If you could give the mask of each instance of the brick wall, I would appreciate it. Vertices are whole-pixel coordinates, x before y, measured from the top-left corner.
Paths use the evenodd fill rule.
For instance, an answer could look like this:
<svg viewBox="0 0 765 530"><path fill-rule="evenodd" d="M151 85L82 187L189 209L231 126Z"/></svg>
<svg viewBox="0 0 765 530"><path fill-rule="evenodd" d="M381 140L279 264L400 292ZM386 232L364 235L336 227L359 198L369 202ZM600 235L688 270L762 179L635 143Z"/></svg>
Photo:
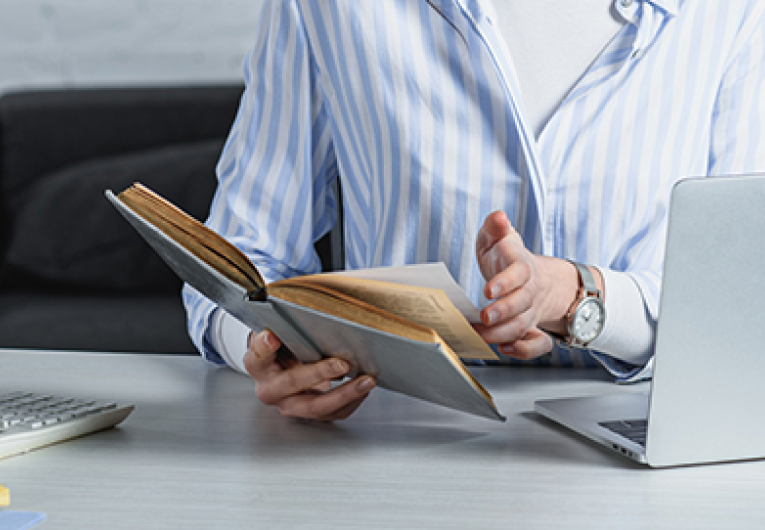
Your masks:
<svg viewBox="0 0 765 530"><path fill-rule="evenodd" d="M41 87L144 85L220 82L241 80L241 63L253 40L256 23L263 0L0 0L0 93L8 90Z"/></svg>

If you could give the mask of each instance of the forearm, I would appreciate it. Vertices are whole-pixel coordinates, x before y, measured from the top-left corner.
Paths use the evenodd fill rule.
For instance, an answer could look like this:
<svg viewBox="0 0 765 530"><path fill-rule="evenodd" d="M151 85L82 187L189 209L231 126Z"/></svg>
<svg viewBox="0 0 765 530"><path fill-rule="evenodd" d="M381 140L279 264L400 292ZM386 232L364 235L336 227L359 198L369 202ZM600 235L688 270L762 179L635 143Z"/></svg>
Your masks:
<svg viewBox="0 0 765 530"><path fill-rule="evenodd" d="M588 266L605 304L606 314L604 327L600 335L588 345L588 348L636 365L642 365L649 360L653 350L655 334L655 322L645 309L646 305L639 287L627 273L620 272ZM557 335L565 336L566 332L565 316L576 296L581 283L575 269L568 261L543 257L548 263L552 275L557 278L548 307L547 320L540 323L540 328Z"/></svg>

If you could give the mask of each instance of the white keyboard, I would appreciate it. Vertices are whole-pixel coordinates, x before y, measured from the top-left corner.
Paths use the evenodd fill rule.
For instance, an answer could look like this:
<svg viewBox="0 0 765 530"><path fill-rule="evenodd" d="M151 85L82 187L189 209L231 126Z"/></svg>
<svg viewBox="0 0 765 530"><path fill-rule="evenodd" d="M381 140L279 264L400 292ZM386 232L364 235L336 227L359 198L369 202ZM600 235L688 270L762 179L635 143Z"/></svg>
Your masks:
<svg viewBox="0 0 765 530"><path fill-rule="evenodd" d="M0 395L0 459L115 426L126 418L133 410L133 405L121 405L113 402L87 400L36 393L19 391Z"/></svg>

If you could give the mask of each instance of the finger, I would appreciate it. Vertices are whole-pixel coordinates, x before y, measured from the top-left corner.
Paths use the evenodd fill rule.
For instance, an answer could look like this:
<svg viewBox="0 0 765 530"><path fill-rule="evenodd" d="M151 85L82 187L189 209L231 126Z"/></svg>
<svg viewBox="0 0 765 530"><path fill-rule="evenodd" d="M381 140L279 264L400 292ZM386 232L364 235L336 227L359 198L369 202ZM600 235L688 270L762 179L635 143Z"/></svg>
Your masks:
<svg viewBox="0 0 765 530"><path fill-rule="evenodd" d="M499 345L499 352L521 360L530 360L541 356L550 352L553 347L553 342L551 337L537 328L532 328L523 338L512 343Z"/></svg>
<svg viewBox="0 0 765 530"><path fill-rule="evenodd" d="M517 262L524 261L528 252L520 236L512 227L502 213L498 212L505 223L505 229L496 230L490 234L489 230L479 233L479 240L477 246L477 261L484 279L491 281L498 274ZM494 299L498 294L490 294L487 290L487 296Z"/></svg>
<svg viewBox="0 0 765 530"><path fill-rule="evenodd" d="M520 260L513 263L508 267L500 271L494 276L488 280L484 288L484 295L490 300L496 300L502 297L511 296L527 285L531 278L532 273L531 267L527 261ZM524 296L530 296L527 292Z"/></svg>
<svg viewBox="0 0 765 530"><path fill-rule="evenodd" d="M244 357L243 361L245 369L251 377L257 381L263 377L266 373L276 371L281 367L275 363L277 352L282 345L278 337L269 330L265 330L258 333L251 332L248 338L248 349Z"/></svg>
<svg viewBox="0 0 765 530"><path fill-rule="evenodd" d="M343 420L347 418L357 410L360 406L367 398L371 392L368 392L335 412L332 414L323 418L322 417L322 421L332 421Z"/></svg>
<svg viewBox="0 0 765 530"><path fill-rule="evenodd" d="M496 243L512 233L514 231L504 212L500 211L495 211L488 215L485 220L477 235L476 244L476 250L479 260L488 252L493 248Z"/></svg>
<svg viewBox="0 0 765 530"><path fill-rule="evenodd" d="M327 392L327 391L331 390L332 386L332 382L328 381L324 381L312 387L311 390L314 391L321 393ZM342 379L342 376L334 379L337 380Z"/></svg>
<svg viewBox="0 0 765 530"><path fill-rule="evenodd" d="M335 358L330 358L311 364L301 364L277 373L272 373L266 378L260 380L256 389L258 397L263 403L277 405L285 399L296 394L315 389L319 385L346 374L350 368L348 362Z"/></svg>
<svg viewBox="0 0 765 530"><path fill-rule="evenodd" d="M534 326L530 312L526 311L507 321L501 321L495 325L489 326L482 324L473 324L474 328L481 337L488 343L500 344L511 343L524 338Z"/></svg>
<svg viewBox="0 0 765 530"><path fill-rule="evenodd" d="M533 303L533 299L531 295L527 290L519 289L507 296L503 297L487 306L481 311L480 316L483 323L487 326L494 326L511 320L529 311L532 307Z"/></svg>
<svg viewBox="0 0 765 530"><path fill-rule="evenodd" d="M347 382L324 394L304 394L291 396L283 401L279 407L282 414L286 417L308 419L323 421L331 421L335 419L341 419L349 415L355 410L374 387L376 383L374 378L370 376L363 376Z"/></svg>

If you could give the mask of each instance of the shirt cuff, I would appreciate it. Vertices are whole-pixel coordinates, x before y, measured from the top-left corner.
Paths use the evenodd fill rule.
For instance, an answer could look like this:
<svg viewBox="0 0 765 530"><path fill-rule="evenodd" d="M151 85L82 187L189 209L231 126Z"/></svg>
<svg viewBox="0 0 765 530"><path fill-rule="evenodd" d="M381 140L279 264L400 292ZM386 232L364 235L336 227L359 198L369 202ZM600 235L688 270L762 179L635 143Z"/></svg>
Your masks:
<svg viewBox="0 0 765 530"><path fill-rule="evenodd" d="M649 367L653 351L655 336L655 323L648 313L640 289L628 273L599 269L604 279L605 291L605 306L606 316L604 328L599 336L588 345L588 349L604 354L622 362L618 363L607 363L622 366L626 363L633 368L627 372L640 373L642 380L650 376L650 369L647 375L643 370ZM613 372L600 356L596 356L606 368ZM618 369L620 377L627 375L623 369Z"/></svg>
<svg viewBox="0 0 765 530"><path fill-rule="evenodd" d="M213 313L210 318L209 337L213 347L225 362L229 366L242 373L246 374L243 359L247 349L248 339L251 329L222 309L218 307Z"/></svg>

